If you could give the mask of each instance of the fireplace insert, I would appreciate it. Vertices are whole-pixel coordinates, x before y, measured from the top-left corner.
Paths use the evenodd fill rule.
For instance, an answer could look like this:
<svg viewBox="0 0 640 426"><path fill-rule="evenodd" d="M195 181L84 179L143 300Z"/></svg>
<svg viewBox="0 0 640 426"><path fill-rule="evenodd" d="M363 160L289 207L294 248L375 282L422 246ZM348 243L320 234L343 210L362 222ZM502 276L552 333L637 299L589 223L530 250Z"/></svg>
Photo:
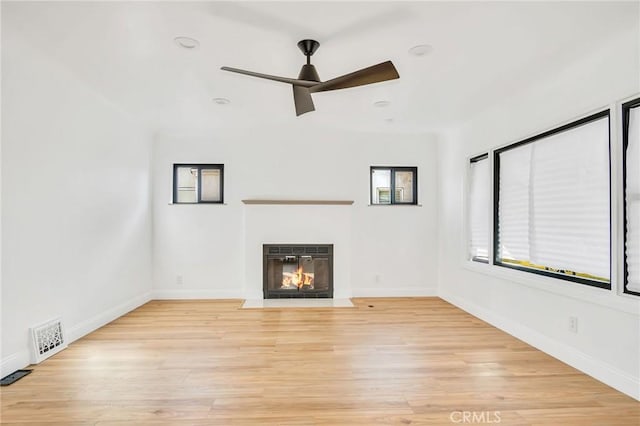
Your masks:
<svg viewBox="0 0 640 426"><path fill-rule="evenodd" d="M333 245L327 244L264 244L263 249L263 290L265 299L276 298L333 298Z"/></svg>

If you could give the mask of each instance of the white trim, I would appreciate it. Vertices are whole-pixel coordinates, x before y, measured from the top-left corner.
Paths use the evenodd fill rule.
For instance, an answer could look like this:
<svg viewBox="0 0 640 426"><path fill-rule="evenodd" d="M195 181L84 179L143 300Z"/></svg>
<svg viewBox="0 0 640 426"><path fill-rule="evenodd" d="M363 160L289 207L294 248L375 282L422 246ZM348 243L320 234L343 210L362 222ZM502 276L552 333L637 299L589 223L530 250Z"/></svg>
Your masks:
<svg viewBox="0 0 640 426"><path fill-rule="evenodd" d="M31 361L30 352L27 350L14 353L4 358L0 362L0 377L4 377L12 373L17 370L22 369L30 365L30 359Z"/></svg>
<svg viewBox="0 0 640 426"><path fill-rule="evenodd" d="M81 338L144 304L151 300L151 292L146 292L123 303L79 323L67 329L67 334L68 342L70 343Z"/></svg>
<svg viewBox="0 0 640 426"><path fill-rule="evenodd" d="M371 207L388 206L398 206L417 207L423 207L423 204L400 203L398 203L392 204L388 203L390 204L367 204L367 207Z"/></svg>
<svg viewBox="0 0 640 426"><path fill-rule="evenodd" d="M204 299L244 299L244 295L241 289L163 289L156 289L152 291L152 300L170 300L174 299L181 300Z"/></svg>
<svg viewBox="0 0 640 426"><path fill-rule="evenodd" d="M565 363L635 399L640 401L640 378L631 375L559 341L550 338L532 329L461 298L441 291L440 297L450 303L478 318L554 357Z"/></svg>
<svg viewBox="0 0 640 426"><path fill-rule="evenodd" d="M624 259L622 255L621 246L624 242L623 230L622 205L623 201L622 172L623 167L622 163L621 122L620 106L616 103L610 104L610 147L609 151L610 161L609 165L610 169L610 266L611 292L616 295L622 294L624 285L623 272L622 266Z"/></svg>
<svg viewBox="0 0 640 426"><path fill-rule="evenodd" d="M154 289L151 294L151 300L186 300L209 299L245 299L244 295L236 289ZM368 287L366 288L355 288L351 297L431 297L438 296L438 292L437 287L426 287L384 288Z"/></svg>
<svg viewBox="0 0 640 426"><path fill-rule="evenodd" d="M611 290L603 289L596 287L571 283L573 285L563 285L564 281L551 277L544 276L525 271L472 261L466 261L460 266L465 270L486 275L491 277L510 281L516 284L524 285L535 289L602 306L619 311L637 315L640 315L640 299L631 297L621 297Z"/></svg>
<svg viewBox="0 0 640 426"><path fill-rule="evenodd" d="M394 288L375 288L377 287L359 288L352 288L352 297L431 297L438 296L438 287L416 287Z"/></svg>

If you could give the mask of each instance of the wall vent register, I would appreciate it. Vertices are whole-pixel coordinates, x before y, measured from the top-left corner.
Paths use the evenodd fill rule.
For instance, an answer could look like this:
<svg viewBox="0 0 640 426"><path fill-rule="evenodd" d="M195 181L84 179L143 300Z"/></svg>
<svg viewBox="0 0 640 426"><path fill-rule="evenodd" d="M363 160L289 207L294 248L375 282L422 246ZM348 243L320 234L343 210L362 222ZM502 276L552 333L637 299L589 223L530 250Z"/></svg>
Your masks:
<svg viewBox="0 0 640 426"><path fill-rule="evenodd" d="M67 344L62 323L60 318L56 318L31 328L33 348L33 363L36 364L66 348Z"/></svg>

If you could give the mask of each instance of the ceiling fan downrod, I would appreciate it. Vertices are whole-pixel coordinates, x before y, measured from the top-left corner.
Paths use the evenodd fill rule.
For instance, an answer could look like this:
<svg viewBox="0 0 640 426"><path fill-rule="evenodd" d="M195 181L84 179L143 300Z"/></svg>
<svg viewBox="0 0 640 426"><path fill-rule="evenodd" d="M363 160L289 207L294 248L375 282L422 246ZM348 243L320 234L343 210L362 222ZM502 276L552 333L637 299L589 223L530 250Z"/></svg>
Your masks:
<svg viewBox="0 0 640 426"><path fill-rule="evenodd" d="M320 82L321 81L317 72L314 66L310 62L310 58L320 46L320 43L315 40L306 39L298 42L297 45L306 57L307 63L303 65L299 74L298 79L303 80Z"/></svg>

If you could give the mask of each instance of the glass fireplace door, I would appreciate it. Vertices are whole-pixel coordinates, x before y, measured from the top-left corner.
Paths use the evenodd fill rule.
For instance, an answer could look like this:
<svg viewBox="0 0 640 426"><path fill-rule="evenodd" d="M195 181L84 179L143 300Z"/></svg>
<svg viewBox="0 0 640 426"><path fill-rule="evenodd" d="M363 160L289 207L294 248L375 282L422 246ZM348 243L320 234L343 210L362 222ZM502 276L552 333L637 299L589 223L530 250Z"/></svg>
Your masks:
<svg viewBox="0 0 640 426"><path fill-rule="evenodd" d="M326 297L330 287L330 262L327 256L294 255L288 256L268 256L266 260L266 293L272 297Z"/></svg>

